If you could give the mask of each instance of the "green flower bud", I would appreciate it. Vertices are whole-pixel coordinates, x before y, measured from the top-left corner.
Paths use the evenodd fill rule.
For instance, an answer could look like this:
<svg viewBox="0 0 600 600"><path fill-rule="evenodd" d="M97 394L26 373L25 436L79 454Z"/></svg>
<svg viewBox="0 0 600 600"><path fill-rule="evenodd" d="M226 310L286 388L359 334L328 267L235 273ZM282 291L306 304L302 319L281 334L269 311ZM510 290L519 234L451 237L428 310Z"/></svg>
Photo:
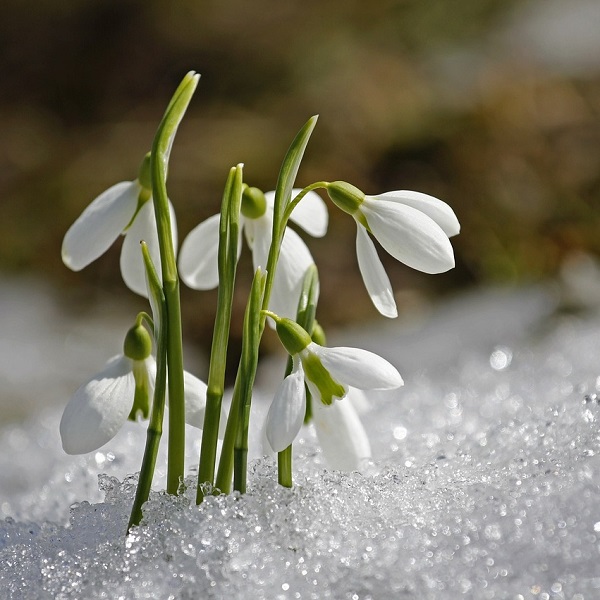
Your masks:
<svg viewBox="0 0 600 600"><path fill-rule="evenodd" d="M148 189L146 190L151 190L152 185L151 181L150 162L151 158L151 154L149 151L145 156L140 166L138 177L138 181L142 187Z"/></svg>
<svg viewBox="0 0 600 600"><path fill-rule="evenodd" d="M353 215L358 212L365 198L365 194L360 190L347 182L339 181L328 183L326 190L330 198L336 206L348 214Z"/></svg>
<svg viewBox="0 0 600 600"><path fill-rule="evenodd" d="M289 354L293 356L303 351L312 341L310 336L300 325L288 318L279 318L276 322L276 330L281 341L281 342Z"/></svg>
<svg viewBox="0 0 600 600"><path fill-rule="evenodd" d="M324 367L319 357L311 352L307 352L302 358L302 362L306 379L310 380L318 389L323 403L327 405L332 404L334 397L341 398L346 394L346 389L332 377L328 370Z"/></svg>
<svg viewBox="0 0 600 600"><path fill-rule="evenodd" d="M125 356L135 361L142 361L151 355L152 347L152 338L150 334L144 326L139 324L131 328L127 333L124 341L123 352Z"/></svg>
<svg viewBox="0 0 600 600"><path fill-rule="evenodd" d="M244 217L252 219L256 219L265 214L267 206L266 199L264 194L259 188L245 186L242 195L241 212Z"/></svg>

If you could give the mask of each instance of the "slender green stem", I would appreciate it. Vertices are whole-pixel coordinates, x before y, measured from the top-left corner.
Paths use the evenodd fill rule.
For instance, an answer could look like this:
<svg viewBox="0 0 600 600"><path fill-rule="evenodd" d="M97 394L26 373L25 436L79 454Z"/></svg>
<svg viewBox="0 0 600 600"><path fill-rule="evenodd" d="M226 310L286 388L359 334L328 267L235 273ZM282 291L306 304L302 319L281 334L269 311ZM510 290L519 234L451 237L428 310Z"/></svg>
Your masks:
<svg viewBox="0 0 600 600"><path fill-rule="evenodd" d="M218 258L219 268L219 282L217 306L207 387L207 397L198 475L198 482L196 499L197 503L202 502L204 495L204 484L213 484L214 480L218 434L224 388L228 340L230 328L237 261L237 249L239 237L239 216L243 185L242 164L231 169L226 183L221 210Z"/></svg>
<svg viewBox="0 0 600 600"><path fill-rule="evenodd" d="M296 322L311 335L315 321L315 316L319 293L319 282L318 273L316 265L312 265L306 272L304 278L297 309ZM278 482L285 487L292 487L293 482L292 473L292 444L278 454ZM288 357L285 373L286 378L291 373L293 366L292 356ZM307 411L311 401L310 392L306 388Z"/></svg>
<svg viewBox="0 0 600 600"><path fill-rule="evenodd" d="M166 308L166 316L164 327L167 338L169 410L169 437L167 483L167 493L177 494L185 472L185 413L182 336L179 283L171 225L170 211L166 185L168 163L174 137L197 85L199 76L190 71L185 77L173 96L157 131L152 148L150 166L153 197L160 250L162 277Z"/></svg>
<svg viewBox="0 0 600 600"><path fill-rule="evenodd" d="M260 307L266 279L265 271L258 269L254 277L245 313L243 332L242 353L234 388L233 397L222 447L216 482L216 486L222 493L230 493L232 475L235 466L235 490L245 491L246 471L248 443L248 432L252 390L258 361L258 345L257 340L259 332Z"/></svg>
<svg viewBox="0 0 600 600"><path fill-rule="evenodd" d="M292 444L284 450L278 453L278 482L281 486L289 488L293 487L292 470Z"/></svg>
<svg viewBox="0 0 600 600"><path fill-rule="evenodd" d="M154 314L154 321L145 313L140 313L137 319L143 319L152 325L153 332L158 335L157 344L157 370L154 394L144 453L134 502L128 525L127 532L133 526L139 525L142 517L142 506L148 499L152 483L160 441L162 434L166 392L167 343L165 328L160 326L166 318L166 305L160 283L146 246L142 244Z"/></svg>
<svg viewBox="0 0 600 600"><path fill-rule="evenodd" d="M328 182L321 181L312 184L302 189L291 201L288 205L285 211L284 216L284 221L287 223L293 211L306 194L311 191L322 188L327 188Z"/></svg>
<svg viewBox="0 0 600 600"><path fill-rule="evenodd" d="M182 330L180 306L179 280L172 282L164 282L164 288L167 311L167 324L165 328L168 334L167 343L168 369L169 417L168 426L169 430L168 451L167 486L167 492L171 494L177 494L185 473L185 413L184 374L182 340Z"/></svg>
<svg viewBox="0 0 600 600"><path fill-rule="evenodd" d="M257 308L267 309L268 307L281 245L287 221L284 217L285 209L291 198L291 193L303 154L311 134L316 124L317 117L311 117L299 132L288 150L281 167L276 188L274 207L272 240L267 261L266 276L262 285L262 303L258 303L253 311L256 319L256 330L251 340L244 336L248 349L247 353L243 353L234 389L234 393L226 430L217 477L217 488L225 493L230 490L232 468L238 472L235 478L236 489L245 489L247 454L247 441L251 394L256 372L257 364L254 360L258 355L262 335L265 326L266 314ZM199 475L198 501L202 500L201 482L208 481ZM235 461L236 466L232 466L232 447ZM246 354L248 362L243 359Z"/></svg>
<svg viewBox="0 0 600 600"><path fill-rule="evenodd" d="M263 296L266 282L266 274L259 269L255 273L244 322L244 331L241 363L240 367L241 391L241 399L238 409L239 413L234 452L234 489L242 493L246 492L247 462L249 427L252 393L258 362L260 341L260 323L261 315L260 310L261 300Z"/></svg>

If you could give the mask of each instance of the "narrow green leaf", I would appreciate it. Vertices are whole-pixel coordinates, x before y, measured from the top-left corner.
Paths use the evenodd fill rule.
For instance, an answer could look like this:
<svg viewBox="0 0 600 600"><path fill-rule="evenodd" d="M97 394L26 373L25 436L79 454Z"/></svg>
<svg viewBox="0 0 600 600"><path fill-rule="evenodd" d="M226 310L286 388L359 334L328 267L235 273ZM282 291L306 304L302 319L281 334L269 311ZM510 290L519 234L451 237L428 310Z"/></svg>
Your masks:
<svg viewBox="0 0 600 600"><path fill-rule="evenodd" d="M281 167L277 183L274 204L274 221L277 226L281 226L281 219L285 212L286 207L291 198L291 194L302 159L307 145L318 118L319 117L315 115L308 120L298 133L289 148Z"/></svg>

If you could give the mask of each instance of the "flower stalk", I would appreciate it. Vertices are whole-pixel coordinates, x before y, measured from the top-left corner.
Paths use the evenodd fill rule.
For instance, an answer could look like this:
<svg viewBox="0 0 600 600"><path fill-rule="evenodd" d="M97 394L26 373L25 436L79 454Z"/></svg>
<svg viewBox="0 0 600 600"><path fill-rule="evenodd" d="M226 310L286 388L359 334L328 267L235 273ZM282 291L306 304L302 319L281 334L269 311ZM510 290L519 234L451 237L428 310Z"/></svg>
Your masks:
<svg viewBox="0 0 600 600"><path fill-rule="evenodd" d="M196 503L201 503L204 497L205 484L213 485L214 481L218 435L225 380L225 371L237 262L239 231L239 217L243 186L243 165L240 164L231 169L226 184L221 209L218 258L219 281L217 307L211 352L208 381L207 400L199 464Z"/></svg>
<svg viewBox="0 0 600 600"><path fill-rule="evenodd" d="M319 293L319 281L317 268L314 266L308 269L305 275L301 294L299 299L296 320L297 323L311 335L315 322L316 309ZM292 443L288 447L279 452L277 457L278 463L278 480L279 484L285 487L291 488L293 484L292 469ZM284 377L288 376L292 373L293 363L291 355L288 359ZM307 397L307 409L305 415L305 422L310 402L310 393L306 391Z"/></svg>
<svg viewBox="0 0 600 600"><path fill-rule="evenodd" d="M158 128L152 147L150 166L153 196L160 251L163 288L166 308L165 333L167 341L169 409L169 437L167 479L167 493L177 494L185 473L185 414L182 336L179 281L173 241L166 184L169 158L175 135L198 83L199 75L193 72L189 72L178 87Z"/></svg>
<svg viewBox="0 0 600 600"><path fill-rule="evenodd" d="M127 529L128 532L132 527L139 525L142 517L142 506L148 499L152 483L160 441L162 435L166 393L167 359L167 348L166 329L160 325L166 322L167 315L165 298L159 278L150 256L147 245L143 241L141 245L146 271L147 281L154 317L153 327L157 349L156 379L144 453L134 501Z"/></svg>

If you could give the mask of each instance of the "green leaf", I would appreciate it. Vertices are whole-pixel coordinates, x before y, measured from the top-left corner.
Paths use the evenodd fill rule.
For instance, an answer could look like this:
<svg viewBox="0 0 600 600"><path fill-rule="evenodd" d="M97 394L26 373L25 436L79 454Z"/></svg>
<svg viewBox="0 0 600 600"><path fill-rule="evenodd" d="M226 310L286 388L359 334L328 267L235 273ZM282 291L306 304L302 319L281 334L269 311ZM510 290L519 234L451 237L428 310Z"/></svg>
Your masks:
<svg viewBox="0 0 600 600"><path fill-rule="evenodd" d="M281 219L291 198L291 194L302 159L307 145L318 118L316 115L309 119L296 136L291 145L283 161L280 171L277 183L274 204L274 221L277 226L282 226Z"/></svg>

